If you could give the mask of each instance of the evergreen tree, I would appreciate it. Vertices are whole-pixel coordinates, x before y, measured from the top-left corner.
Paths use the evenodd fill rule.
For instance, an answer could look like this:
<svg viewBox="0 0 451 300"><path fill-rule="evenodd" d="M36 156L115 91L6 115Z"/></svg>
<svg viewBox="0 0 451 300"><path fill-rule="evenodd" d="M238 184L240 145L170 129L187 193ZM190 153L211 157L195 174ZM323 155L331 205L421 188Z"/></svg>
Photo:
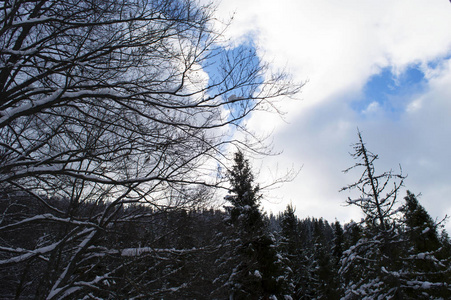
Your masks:
<svg viewBox="0 0 451 300"><path fill-rule="evenodd" d="M437 226L425 209L419 203L415 195L408 191L405 199L405 204L402 210L404 214L404 222L406 226L406 234L415 251L418 252L429 252L437 250L440 246L439 236L437 230Z"/></svg>
<svg viewBox="0 0 451 300"><path fill-rule="evenodd" d="M229 269L223 285L229 294L229 299L264 299L283 294L281 286L282 282L278 278L281 273L273 237L267 230L268 225L260 209L261 196L259 186L254 183L254 178L248 161L241 152L236 152L234 158L234 164L228 175L231 184L230 193L226 198L233 206L229 207L230 215L230 224L232 228L232 239L227 242L229 251L227 257L222 259L224 266Z"/></svg>
<svg viewBox="0 0 451 300"><path fill-rule="evenodd" d="M243 152L239 151L234 155L234 164L228 174L228 178L230 182L231 186L229 193L226 198L232 205L230 212L231 214L231 224L240 224L243 231L253 233L254 230L263 226L263 218L260 209L260 201L262 197L259 185L254 183L254 178L248 160L244 158Z"/></svg>
<svg viewBox="0 0 451 300"><path fill-rule="evenodd" d="M298 222L297 218L294 213L295 211L291 204L287 206L286 210L282 213L280 222L282 239L281 247L284 253L291 255L296 255L296 252L299 248L299 241Z"/></svg>
<svg viewBox="0 0 451 300"><path fill-rule="evenodd" d="M312 298L317 299L340 299L341 295L339 287L337 272L338 271L332 255L332 245L333 239L331 234L332 230L328 222L321 219L314 221L314 242L312 260L312 265L310 279L310 283L312 291Z"/></svg>
<svg viewBox="0 0 451 300"><path fill-rule="evenodd" d="M391 171L380 174L376 174L374 163L379 157L367 149L360 132L358 132L359 142L354 145L353 158L359 161L352 167L344 171L346 172L355 168L363 168L363 172L358 181L341 190L358 189L362 195L357 199L348 199L348 204L360 207L365 215L362 236L356 243L343 253L340 274L343 280L345 295L344 299L384 299L388 298L403 299L403 293L399 276L399 257L402 251L399 246L400 240L400 229L396 221L396 202L398 193L403 184L404 177L400 174L395 174ZM388 189L389 184L394 180L393 189Z"/></svg>
<svg viewBox="0 0 451 300"><path fill-rule="evenodd" d="M334 233L333 246L332 253L334 258L335 264L339 265L338 264L342 256L344 249L343 249L345 245L344 246L345 240L344 231L339 221L336 221L333 226Z"/></svg>
<svg viewBox="0 0 451 300"><path fill-rule="evenodd" d="M308 282L309 276L307 265L305 249L302 243L299 220L294 213L295 211L291 203L282 214L280 218L281 234L281 238L278 247L280 253L284 260L284 284L286 292L294 299L299 299L306 293L302 287Z"/></svg>
<svg viewBox="0 0 451 300"><path fill-rule="evenodd" d="M451 275L450 254L447 250L447 238L441 239L437 230L438 224L436 224L424 208L419 203L415 195L408 191L405 199L405 204L402 209L405 228L404 234L406 243L404 246L405 250L403 257L404 264L402 273L406 295L412 299L447 299L451 298Z"/></svg>

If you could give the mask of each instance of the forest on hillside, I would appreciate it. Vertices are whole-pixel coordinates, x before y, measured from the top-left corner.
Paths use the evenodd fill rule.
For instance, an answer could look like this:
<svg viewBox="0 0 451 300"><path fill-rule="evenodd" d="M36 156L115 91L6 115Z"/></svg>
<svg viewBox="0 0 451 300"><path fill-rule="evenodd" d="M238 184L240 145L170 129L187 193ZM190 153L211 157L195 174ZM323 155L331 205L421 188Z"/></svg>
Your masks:
<svg viewBox="0 0 451 300"><path fill-rule="evenodd" d="M280 113L277 102L298 94L303 84L293 82L287 73L276 71L259 59L255 47L235 47L222 36L228 25L215 19L214 5L188 0L2 0L0 9L0 299L364 299L449 299L451 295L450 241L440 222L433 220L412 192L400 196L404 176L391 171L375 172L377 156L367 149L359 131L353 154L361 176L343 190L356 189L362 196L347 200L348 204L360 207L365 218L346 224L313 218L299 220L292 205L276 216L263 213L261 205L264 194L254 176L247 155L265 155L269 153L264 140L246 127L246 117L257 111ZM218 191L228 191L227 197L218 199Z"/></svg>

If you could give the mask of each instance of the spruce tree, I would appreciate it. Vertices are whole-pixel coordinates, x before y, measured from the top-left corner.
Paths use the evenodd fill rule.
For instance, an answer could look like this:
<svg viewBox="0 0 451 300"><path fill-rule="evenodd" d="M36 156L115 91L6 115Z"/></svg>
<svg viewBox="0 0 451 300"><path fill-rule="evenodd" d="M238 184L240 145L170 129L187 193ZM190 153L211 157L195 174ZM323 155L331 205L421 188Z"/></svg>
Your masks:
<svg viewBox="0 0 451 300"><path fill-rule="evenodd" d="M334 235L333 244L333 248L332 253L334 258L335 264L339 265L338 264L342 256L344 250L344 246L345 240L344 231L339 221L336 221L333 225Z"/></svg>
<svg viewBox="0 0 451 300"><path fill-rule="evenodd" d="M333 238L330 233L332 233L332 229L327 221L320 219L314 221L314 229L313 234L314 240L312 260L312 267L310 271L310 284L314 299L322 299L326 300L340 299L341 295L339 287L336 264L334 262L332 251L333 248L332 243Z"/></svg>
<svg viewBox="0 0 451 300"><path fill-rule="evenodd" d="M374 163L379 157L368 150L360 132L358 132L359 141L354 146L353 158L357 160L356 164L344 172L357 168L362 168L363 172L358 181L343 188L342 190L357 189L361 194L359 198L355 199L348 198L348 204L357 206L361 208L365 216L362 228L362 237L343 254L340 272L344 287L345 295L344 299L384 299L388 298L403 299L402 285L399 276L399 257L402 251L399 247L400 239L400 228L396 221L398 192L403 185L404 176L400 174L395 174L391 171L377 174Z"/></svg>
<svg viewBox="0 0 451 300"><path fill-rule="evenodd" d="M255 184L249 161L245 159L243 153L239 151L234 156L234 164L228 174L231 187L225 199L233 205L228 208L230 215L229 223L231 227L231 236L228 241L225 241L228 252L221 260L222 265L226 267L226 275L222 277L223 284L213 296L221 295L220 290L225 290L229 299L269 299L283 294L282 283L278 279L281 274L280 263L275 248L275 241L268 229L268 223L260 209L260 201L262 197L259 186Z"/></svg>
<svg viewBox="0 0 451 300"><path fill-rule="evenodd" d="M442 239L438 232L438 225L430 216L422 205L421 206L415 195L408 191L405 199L405 204L402 209L403 215L403 221L405 226L404 235L405 244L404 247L405 251L402 257L404 264L402 272L406 296L412 299L451 299L451 275L450 254L447 250L447 246L448 238Z"/></svg>
<svg viewBox="0 0 451 300"><path fill-rule="evenodd" d="M234 154L234 164L228 173L228 177L231 186L229 194L224 198L232 204L231 210L230 211L232 224L240 224L243 231L252 233L255 229L260 228L263 224L263 218L260 209L260 201L262 197L259 185L254 183L254 177L248 160L244 158L244 155L240 150Z"/></svg>
<svg viewBox="0 0 451 300"><path fill-rule="evenodd" d="M282 214L280 219L281 233L281 238L278 247L280 253L284 260L284 285L287 292L293 299L300 299L302 295L306 294L305 289L302 288L308 283L310 276L308 272L305 249L301 237L300 226L298 218L294 214L295 210L290 203Z"/></svg>

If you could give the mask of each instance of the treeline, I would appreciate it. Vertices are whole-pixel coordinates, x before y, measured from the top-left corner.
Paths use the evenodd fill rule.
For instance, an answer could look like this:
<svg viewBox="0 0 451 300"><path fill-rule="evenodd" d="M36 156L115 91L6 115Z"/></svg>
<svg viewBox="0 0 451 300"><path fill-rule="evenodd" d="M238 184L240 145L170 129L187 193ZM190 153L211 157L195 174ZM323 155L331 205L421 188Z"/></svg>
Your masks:
<svg viewBox="0 0 451 300"><path fill-rule="evenodd" d="M63 272L70 272L71 287L60 293L59 298L88 299L376 299L446 299L450 297L450 264L451 248L449 238L431 218L414 195L409 192L395 215L383 230L368 219L358 223L352 222L342 225L337 221L331 224L327 220L311 218L299 220L290 204L283 213L268 216L261 212L260 203L261 195L258 185L254 183L248 162L241 153L236 153L234 166L229 173L232 187L227 199L231 205L222 210L207 209L201 210L167 209L161 210L144 205L123 206L115 212L110 222L84 249L77 240L89 234L89 228L105 209L106 203L85 203L73 207L71 218L52 217L50 209L26 195L2 194L0 205L1 217L2 246L0 277L0 294L3 299L46 299ZM72 205L68 199L46 199L53 209L66 210ZM67 269L67 260L75 260L71 270ZM43 256L42 246L48 248L50 255Z"/></svg>
<svg viewBox="0 0 451 300"><path fill-rule="evenodd" d="M100 287L89 293L90 297L107 298L127 298L131 296L135 287L139 286L143 293L140 297L164 297L182 299L207 299L214 290L220 288L220 284L214 280L224 275L218 273L219 267L223 270L229 267L226 262L232 257L230 252L227 258L225 253L231 250L228 244L232 242L233 228L230 223L230 214L219 210L174 210L156 211L145 206L122 208L117 215L126 215L139 209L141 217L127 222L114 222L89 251L84 263L78 263L74 274L80 282L86 283L100 280ZM7 197L3 195L0 209L5 217L2 223L2 240L13 250L38 249L40 245L52 245L57 236L63 235L72 229L63 220L49 219L46 207L41 207L28 197ZM16 264L14 259L1 270L1 296L6 299L23 298L43 298L52 283L52 277L59 270L58 261L66 259L64 252L56 247L50 260L39 257L39 253L27 252L36 256L26 263ZM104 208L93 205L81 205L78 218L89 217L90 213ZM278 232L280 218L272 216L264 220L264 224L273 226ZM51 202L56 206L64 207L69 204L67 200L55 200ZM22 226L8 227L17 220L27 220ZM2 263L8 259L8 255L2 255ZM118 267L118 261L122 262L122 267ZM93 256L89 262L89 255Z"/></svg>

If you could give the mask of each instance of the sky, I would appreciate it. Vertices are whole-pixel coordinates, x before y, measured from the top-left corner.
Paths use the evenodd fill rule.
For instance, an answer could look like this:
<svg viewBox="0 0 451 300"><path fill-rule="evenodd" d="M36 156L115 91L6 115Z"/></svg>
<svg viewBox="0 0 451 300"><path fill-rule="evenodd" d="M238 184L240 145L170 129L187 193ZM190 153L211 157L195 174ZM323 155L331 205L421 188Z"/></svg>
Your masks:
<svg viewBox="0 0 451 300"><path fill-rule="evenodd" d="M218 3L216 15L219 19L226 20L233 16L233 21L225 34L235 45L254 44L262 61L270 62L274 70L283 69L292 75L296 82L307 82L296 100L285 100L278 105L286 114L282 117L273 114L255 113L246 121L252 131L272 134L274 149L282 154L253 163L259 174L258 181L267 182L276 173L291 168L300 169L298 177L275 190L268 191L263 205L269 211L276 213L284 210L288 203L292 203L299 217L322 217L330 221L338 220L344 222L361 219L360 210L345 205L345 200L356 195L348 192L339 192L340 188L357 180L358 173L343 174L343 170L353 165L354 161L349 154L352 150L351 145L357 141L357 127L361 131L367 148L381 157L376 163L376 173L392 169L398 172L400 164L406 177L405 187L415 194L421 193L420 202L435 219L440 220L447 214L451 215L451 3L447 0L386 0L372 1L350 0L223 0ZM446 225L447 231L451 233L451 220Z"/></svg>

